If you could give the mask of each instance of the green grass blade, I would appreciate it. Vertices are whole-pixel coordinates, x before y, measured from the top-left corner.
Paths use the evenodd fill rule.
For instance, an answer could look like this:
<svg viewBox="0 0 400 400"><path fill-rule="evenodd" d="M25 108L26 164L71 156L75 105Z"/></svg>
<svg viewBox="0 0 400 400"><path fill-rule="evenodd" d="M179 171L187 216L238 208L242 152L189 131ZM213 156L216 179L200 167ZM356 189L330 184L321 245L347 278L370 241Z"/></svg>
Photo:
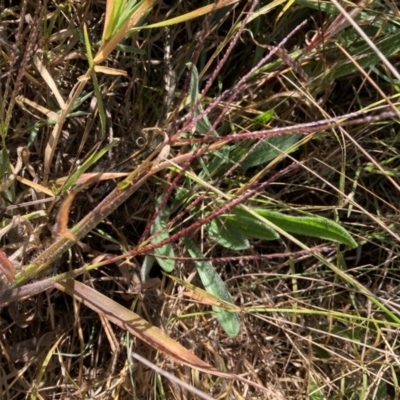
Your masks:
<svg viewBox="0 0 400 400"><path fill-rule="evenodd" d="M84 161L82 165L78 167L74 173L70 176L61 189L59 193L63 193L72 187L83 173L84 173L99 160L114 146L119 142L116 140L104 146L104 148L97 152L92 154L88 159Z"/></svg>

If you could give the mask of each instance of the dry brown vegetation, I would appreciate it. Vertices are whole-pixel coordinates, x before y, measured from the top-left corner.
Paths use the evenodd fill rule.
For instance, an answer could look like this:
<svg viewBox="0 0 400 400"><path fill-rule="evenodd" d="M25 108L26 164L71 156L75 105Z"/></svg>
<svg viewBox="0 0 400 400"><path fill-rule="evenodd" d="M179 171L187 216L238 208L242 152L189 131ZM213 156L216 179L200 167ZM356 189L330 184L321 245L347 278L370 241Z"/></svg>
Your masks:
<svg viewBox="0 0 400 400"><path fill-rule="evenodd" d="M113 19L104 12L113 2L0 0L0 189L0 269L3 279L0 288L0 399L198 399L400 399L399 304L399 138L397 126L399 30L400 12L393 1L363 3L362 10L347 9L383 54L383 61L352 26L343 30L327 29L340 14L334 2L297 1L293 3L240 1L201 2L189 1L143 1L126 26L118 26L104 41L104 27ZM217 285L219 275L230 293L219 296L203 282L204 276ZM325 33L316 47L306 45L306 38L324 25ZM225 310L226 326L217 316L216 305Z"/></svg>

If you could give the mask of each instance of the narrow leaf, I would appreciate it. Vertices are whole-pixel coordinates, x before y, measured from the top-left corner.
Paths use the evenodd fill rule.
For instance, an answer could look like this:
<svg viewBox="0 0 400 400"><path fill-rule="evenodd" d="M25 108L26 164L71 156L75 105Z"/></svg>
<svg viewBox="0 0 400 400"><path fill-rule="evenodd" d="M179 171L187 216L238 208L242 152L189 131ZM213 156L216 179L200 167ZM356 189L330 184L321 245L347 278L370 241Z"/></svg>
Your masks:
<svg viewBox="0 0 400 400"><path fill-rule="evenodd" d="M192 109L197 106L197 107L194 111L194 116L196 117L201 114L204 110L201 104L197 104L199 96L198 73L197 69L195 65L192 66L189 94L190 94L190 105ZM197 130L200 134L205 135L211 130L212 126L207 116L205 115L197 122L196 127ZM216 131L213 131L214 134L217 135Z"/></svg>
<svg viewBox="0 0 400 400"><path fill-rule="evenodd" d="M155 249L155 254L164 257L160 258L156 257L157 261L163 270L167 272L171 272L174 269L175 265L174 259L175 255L172 244L167 244ZM155 220L150 231L152 235L164 228L168 222L170 211L168 207L164 206L160 213ZM142 266L141 273L141 278L143 282L145 282L152 267L154 262L154 257L150 256L147 256ZM152 244L156 244L164 240L169 238L169 232L166 230L164 230L154 238L151 242ZM162 195L157 200L158 206L162 200Z"/></svg>
<svg viewBox="0 0 400 400"><path fill-rule="evenodd" d="M4 149L3 148L0 152L0 180L3 180L3 178L5 175L9 170L9 154L8 150Z"/></svg>
<svg viewBox="0 0 400 400"><path fill-rule="evenodd" d="M155 257L154 257L150 255L146 255L142 264L140 271L140 277L142 282L146 282L146 281L153 266L154 265Z"/></svg>
<svg viewBox="0 0 400 400"><path fill-rule="evenodd" d="M59 193L63 193L72 187L76 183L80 176L99 160L102 157L114 146L119 142L115 140L108 144L102 149L95 153L94 153L87 158L82 165L78 167L74 173L70 176L61 189Z"/></svg>
<svg viewBox="0 0 400 400"><path fill-rule="evenodd" d="M370 48L367 44L363 43L351 51L351 56L357 60L357 67L350 59L339 63L337 68L331 68L324 77L324 81L329 82L333 79L337 79L353 73L357 71L359 67L366 68L376 65L380 60L379 56L374 52ZM384 56L388 58L400 51L400 32L394 35L390 35L375 43Z"/></svg>
<svg viewBox="0 0 400 400"><path fill-rule="evenodd" d="M204 287L207 292L222 300L233 304L230 294L221 278L209 262L200 261L195 261L198 273ZM237 336L240 330L240 322L237 313L216 306L211 307L216 312L216 317L221 326L228 335L232 337ZM190 239L184 237L183 242L191 257L196 258L203 258L204 256L201 252Z"/></svg>
<svg viewBox="0 0 400 400"><path fill-rule="evenodd" d="M280 136L272 137L262 141L241 163L240 168L248 168L260 165L269 161L280 155L293 146L299 139L301 135L284 135ZM241 146L237 148L235 152L232 152L231 157L234 161L241 159L247 152L253 144L253 140L248 146ZM291 151L295 151L294 147Z"/></svg>
<svg viewBox="0 0 400 400"><path fill-rule="evenodd" d="M323 239L329 240L351 246L356 248L357 244L350 234L343 227L329 219L318 216L289 216L276 212L257 208L253 210L287 232L300 234Z"/></svg>

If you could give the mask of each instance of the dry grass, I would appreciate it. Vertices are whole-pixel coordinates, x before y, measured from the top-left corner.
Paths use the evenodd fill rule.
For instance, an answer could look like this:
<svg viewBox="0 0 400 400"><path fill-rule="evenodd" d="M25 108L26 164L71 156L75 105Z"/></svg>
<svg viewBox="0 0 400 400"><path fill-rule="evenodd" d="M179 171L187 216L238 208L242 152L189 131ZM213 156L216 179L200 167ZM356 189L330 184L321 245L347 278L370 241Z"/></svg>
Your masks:
<svg viewBox="0 0 400 400"><path fill-rule="evenodd" d="M116 325L108 313L95 311L88 301L64 293L58 284L38 288L28 299L13 302L1 309L0 399L38 398L43 399L131 399L192 399L201 398L181 386L180 380L217 399L400 399L398 240L399 214L399 139L395 117L398 82L350 27L306 54L305 36L325 20L333 10L302 0L284 12L277 6L250 22L246 20L260 9L244 1L165 28L142 29L132 34L101 64L114 74L97 73L98 85L90 76L52 145L55 117L89 67L83 32L85 23L94 55L103 35L105 3L57 3L24 1L20 4L0 4L0 127L2 151L0 160L1 196L1 249L17 269L16 282L2 282L0 305L7 304L8 288L44 279L80 269L75 278L148 321L212 367L235 376L230 380L178 362L171 355L177 348L141 341L127 327L131 321ZM356 249L317 237L295 235L299 243L284 235L273 241L251 238L245 250L228 249L215 241L205 223L208 213L220 210L228 201L221 193L247 205L292 215L311 213L336 221L348 230L359 245ZM196 267L179 235L189 236L219 273L240 312L240 333L235 338L225 334L211 309L213 299L188 285L203 288ZM395 68L398 64L397 51L399 15L395 2L368 5L357 21ZM150 240L159 197L168 213L168 234L174 253L174 272L164 274L159 257L145 284L139 275L146 256L159 254ZM252 143L262 142L277 127L292 127L290 135L300 141L290 154L277 154L264 162L244 169L240 157ZM206 114L220 137L193 128L197 110L190 109L190 61L194 62L199 72L200 91L211 84L201 104L205 110L228 88L230 95L216 102ZM98 181L98 173L134 172L130 179L138 186L111 212L99 215L94 211L116 184ZM90 178L83 174L77 182L93 182L77 192L69 211L63 202L70 191L59 187L90 157L118 138L118 143L88 169ZM168 5L158 1L140 24L153 24L200 9L204 4L181 1ZM341 126L335 123L306 130L296 126L368 109L377 117L372 121L363 114ZM175 163L159 167L150 158L160 141L159 131L167 133L171 147L166 156ZM237 84L272 48L288 36L285 46L244 82ZM60 230L60 220L74 228L89 215L97 220L83 235ZM46 252L61 232L67 245L52 258ZM30 276L24 268L40 260L44 267ZM248 23L235 43L233 27L244 21ZM287 35L307 17L308 21L293 37ZM139 354L162 372L136 359ZM17 148L28 147L24 154L18 159ZM348 50L350 56L343 53L334 41ZM238 375L259 387L236 379ZM102 105L96 95L96 86L101 94ZM208 81L220 66L214 81ZM104 110L105 130L100 120ZM233 51L223 60L232 43ZM202 151L194 148L201 141Z"/></svg>

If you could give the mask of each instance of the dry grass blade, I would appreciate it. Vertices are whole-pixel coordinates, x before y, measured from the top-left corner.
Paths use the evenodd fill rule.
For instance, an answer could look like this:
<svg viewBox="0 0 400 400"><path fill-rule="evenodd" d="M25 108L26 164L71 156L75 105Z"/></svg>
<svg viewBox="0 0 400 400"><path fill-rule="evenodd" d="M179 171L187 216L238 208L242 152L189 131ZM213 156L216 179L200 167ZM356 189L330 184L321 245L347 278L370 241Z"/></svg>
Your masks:
<svg viewBox="0 0 400 400"><path fill-rule="evenodd" d="M139 360L139 361L170 381L175 383L176 385L180 386L189 392L197 395L200 399L209 400L215 400L203 392L190 385L189 385L161 368L150 362L138 354L133 352L131 354L132 358Z"/></svg>
<svg viewBox="0 0 400 400"><path fill-rule="evenodd" d="M146 0L142 2L139 8L135 10L135 11L130 18L116 33L103 43L93 60L95 64L99 64L104 61L115 48L122 40L129 30L138 25L141 20L154 4L155 0Z"/></svg>
<svg viewBox="0 0 400 400"><path fill-rule="evenodd" d="M350 25L350 22L341 14L325 29L315 37L315 39L306 47L305 52L306 53L310 51L316 47L323 40L329 39L331 37L338 34L348 26ZM352 5L348 15L354 19L364 8L369 6L373 2L370 0L362 1L358 0L354 5Z"/></svg>
<svg viewBox="0 0 400 400"><path fill-rule="evenodd" d="M64 109L66 105L64 100L61 94L58 89L57 85L52 77L41 61L39 57L40 52L39 51L34 55L33 59L36 67L41 75L43 79L51 90L55 97L57 101L60 108L60 109Z"/></svg>
<svg viewBox="0 0 400 400"><path fill-rule="evenodd" d="M45 149L44 160L44 176L43 180L44 184L47 184L50 174L51 170L51 166L53 159L59 140L62 128L68 115L76 101L79 96L83 90L90 76L90 71L88 71L84 76L80 78L80 81L76 84L69 97L64 108L61 109L61 113L52 131Z"/></svg>
<svg viewBox="0 0 400 400"><path fill-rule="evenodd" d="M263 386L250 381L236 375L222 372L217 370L200 359L177 342L173 340L163 333L159 328L152 326L149 322L95 290L75 280L67 280L64 282L55 282L54 286L60 290L64 291L79 301L105 317L110 321L131 333L151 346L162 352L177 362L216 376L238 380L263 390Z"/></svg>
<svg viewBox="0 0 400 400"><path fill-rule="evenodd" d="M27 105L38 111L44 115L48 118L57 122L59 121L59 115L56 113L28 99L21 95L20 95L16 97L16 101L21 107L25 109L25 105Z"/></svg>
<svg viewBox="0 0 400 400"><path fill-rule="evenodd" d="M5 276L8 281L8 282L12 282L15 278L16 270L14 265L8 258L5 253L1 250L0 251L0 269L1 273Z"/></svg>

